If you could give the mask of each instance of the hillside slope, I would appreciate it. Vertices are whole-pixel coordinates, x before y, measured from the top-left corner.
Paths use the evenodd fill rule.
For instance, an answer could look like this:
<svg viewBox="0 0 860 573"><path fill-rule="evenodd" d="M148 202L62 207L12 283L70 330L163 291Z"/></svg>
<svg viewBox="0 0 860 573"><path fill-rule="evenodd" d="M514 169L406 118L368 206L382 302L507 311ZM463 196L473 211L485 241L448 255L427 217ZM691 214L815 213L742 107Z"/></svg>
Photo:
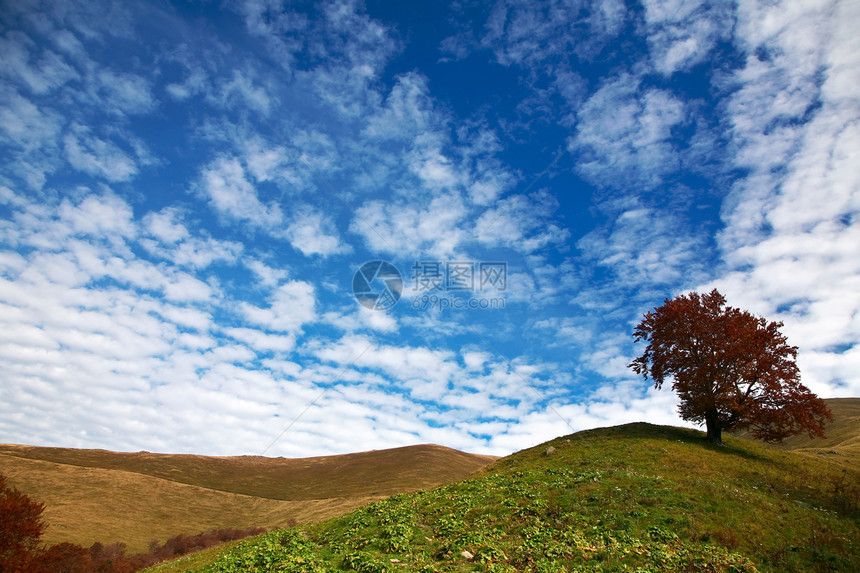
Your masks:
<svg viewBox="0 0 860 573"><path fill-rule="evenodd" d="M813 455L831 457L832 461L847 463L860 467L860 398L834 398L824 400L833 413L834 421L826 424L825 428L826 438L811 438L806 434L801 434L788 438L781 444L774 446L780 449ZM752 439L748 433L742 433L737 436L746 439Z"/></svg>
<svg viewBox="0 0 860 573"><path fill-rule="evenodd" d="M433 486L466 476L491 462L495 457L470 454L437 445L420 445L342 455L293 459L252 456L218 457L191 455L154 454L149 452L123 453L98 450L38 447L15 445L0 445L0 454L82 467L127 471L215 490L281 500L306 500L373 495L381 496Z"/></svg>
<svg viewBox="0 0 860 573"><path fill-rule="evenodd" d="M301 459L172 455L5 445L0 446L0 473L8 476L10 484L46 504L45 519L49 526L43 540L50 544L66 541L86 546L98 541L105 543L124 541L132 552L144 551L152 539L162 541L179 533L192 534L205 530L257 526L271 528L326 519L392 494L437 486L466 477L495 459L432 445L416 446L338 456Z"/></svg>
<svg viewBox="0 0 860 573"><path fill-rule="evenodd" d="M429 491L395 496L324 523L275 532L238 544L207 569L213 573L245 571L424 571L859 571L860 563L860 474L828 461L781 451L728 436L725 448L708 445L702 432L640 423L576 433L502 459L468 480Z"/></svg>

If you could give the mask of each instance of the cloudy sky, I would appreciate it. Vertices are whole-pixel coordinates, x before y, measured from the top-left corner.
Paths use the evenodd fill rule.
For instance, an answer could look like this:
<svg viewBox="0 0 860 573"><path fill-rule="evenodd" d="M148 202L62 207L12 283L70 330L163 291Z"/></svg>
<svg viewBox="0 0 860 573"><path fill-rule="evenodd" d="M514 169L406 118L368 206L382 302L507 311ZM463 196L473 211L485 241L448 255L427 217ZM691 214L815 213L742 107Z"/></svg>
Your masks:
<svg viewBox="0 0 860 573"><path fill-rule="evenodd" d="M475 452L505 454L575 430L639 420L679 424L671 389L656 391L626 367L637 351L631 333L642 314L677 293L718 287L732 304L784 323L807 386L823 397L860 396L860 34L860 3L853 1L603 1L385 2L244 0L195 3L15 0L0 6L0 442L226 455L310 456L431 442Z"/></svg>

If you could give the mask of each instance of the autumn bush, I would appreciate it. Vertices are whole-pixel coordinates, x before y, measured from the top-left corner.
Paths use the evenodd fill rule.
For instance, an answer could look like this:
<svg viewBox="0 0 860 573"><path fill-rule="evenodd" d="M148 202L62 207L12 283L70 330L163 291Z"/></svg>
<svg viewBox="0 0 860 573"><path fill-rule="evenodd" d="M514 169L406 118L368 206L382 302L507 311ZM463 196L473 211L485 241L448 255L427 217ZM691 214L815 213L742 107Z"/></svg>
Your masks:
<svg viewBox="0 0 860 573"><path fill-rule="evenodd" d="M214 530L193 535L180 534L165 541L163 545L155 541L151 541L148 553L127 555L125 543L104 544L97 542L88 548L70 543L62 543L48 547L42 546L39 541L45 528L42 516L45 506L12 487L8 486L5 476L0 475L0 573L131 573L157 563L226 542L240 539L265 532L265 528L226 529Z"/></svg>
<svg viewBox="0 0 860 573"><path fill-rule="evenodd" d="M8 486L6 477L0 474L0 572L4 573L22 570L37 547L45 526L41 519L44 505L34 501L15 488Z"/></svg>

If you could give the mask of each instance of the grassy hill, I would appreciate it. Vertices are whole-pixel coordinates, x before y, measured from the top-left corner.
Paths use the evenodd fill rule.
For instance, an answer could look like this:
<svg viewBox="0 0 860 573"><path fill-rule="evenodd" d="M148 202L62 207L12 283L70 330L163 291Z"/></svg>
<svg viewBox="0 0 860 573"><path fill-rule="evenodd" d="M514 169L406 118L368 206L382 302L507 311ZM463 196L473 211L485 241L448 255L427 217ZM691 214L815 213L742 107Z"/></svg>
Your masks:
<svg viewBox="0 0 860 573"><path fill-rule="evenodd" d="M125 542L132 553L146 550L151 540L162 541L177 534L191 534L213 529L259 526L270 528L323 520L391 495L431 487L465 478L496 458L468 454L440 446L424 445L346 455L298 459L252 457L216 457L116 452L7 445L0 445L0 472L8 477L10 484L47 505L44 517L49 526L42 540L50 544L66 541L86 546L98 541L104 543Z"/></svg>
<svg viewBox="0 0 860 573"><path fill-rule="evenodd" d="M210 572L264 571L495 571L860 571L860 476L856 469L730 437L725 448L710 446L699 431L638 423L577 433L503 458L468 480L431 490L395 496L326 522L273 532L238 544L207 568Z"/></svg>
<svg viewBox="0 0 860 573"><path fill-rule="evenodd" d="M781 449L811 455L827 457L836 462L860 467L860 398L838 398L824 400L834 415L834 420L826 425L825 430L827 437L823 439L817 438L809 438L807 434L800 434L786 439L782 444L775 446ZM737 436L746 439L752 439L747 432Z"/></svg>

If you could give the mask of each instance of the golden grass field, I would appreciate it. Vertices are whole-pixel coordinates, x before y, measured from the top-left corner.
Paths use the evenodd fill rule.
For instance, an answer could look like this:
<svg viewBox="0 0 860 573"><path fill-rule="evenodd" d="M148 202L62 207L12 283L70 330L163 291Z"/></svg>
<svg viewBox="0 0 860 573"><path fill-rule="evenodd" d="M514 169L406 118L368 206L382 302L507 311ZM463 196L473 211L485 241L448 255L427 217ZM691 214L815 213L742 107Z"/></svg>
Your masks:
<svg viewBox="0 0 860 573"><path fill-rule="evenodd" d="M66 541L86 546L98 541L103 543L124 542L131 553L146 551L152 539L160 542L179 534L195 534L206 530L258 526L270 528L318 521L345 513L367 503L398 493L423 489L462 479L493 461L493 457L468 454L439 446L423 445L337 456L296 459L266 458L255 456L223 457L117 452L9 445L0 445L0 472L9 478L9 483L47 506L43 517L48 525L43 541L50 544Z"/></svg>
<svg viewBox="0 0 860 573"><path fill-rule="evenodd" d="M494 457L474 455L434 445L415 446L337 456L294 459L253 456L221 457L104 451L0 444L0 473L7 476L11 484L46 505L44 517L48 526L43 541L49 545L65 541L87 546L97 541L104 543L125 542L130 553L146 551L152 540L162 541L179 534L195 534L206 530L258 526L269 528L322 521L394 494L424 489L464 479L493 462ZM805 434L790 438L777 447L856 469L860 468L860 398L826 399L836 419L826 427L827 439L809 439Z"/></svg>
<svg viewBox="0 0 860 573"><path fill-rule="evenodd" d="M688 571L786 573L860 571L860 468L837 464L828 457L786 451L726 435L724 447L709 444L703 431L639 423L583 431L560 437L501 459L466 480L425 491L395 496L324 522L271 532L240 543L224 553L218 547L149 568L146 573L179 573L190 570L229 573L256 571L522 571Z"/></svg>
<svg viewBox="0 0 860 573"><path fill-rule="evenodd" d="M834 398L824 400L834 415L834 421L825 426L826 439L810 438L805 433L788 438L781 444L773 446L783 450L825 458L832 462L860 469L860 398ZM751 439L748 433L739 433L737 437Z"/></svg>

